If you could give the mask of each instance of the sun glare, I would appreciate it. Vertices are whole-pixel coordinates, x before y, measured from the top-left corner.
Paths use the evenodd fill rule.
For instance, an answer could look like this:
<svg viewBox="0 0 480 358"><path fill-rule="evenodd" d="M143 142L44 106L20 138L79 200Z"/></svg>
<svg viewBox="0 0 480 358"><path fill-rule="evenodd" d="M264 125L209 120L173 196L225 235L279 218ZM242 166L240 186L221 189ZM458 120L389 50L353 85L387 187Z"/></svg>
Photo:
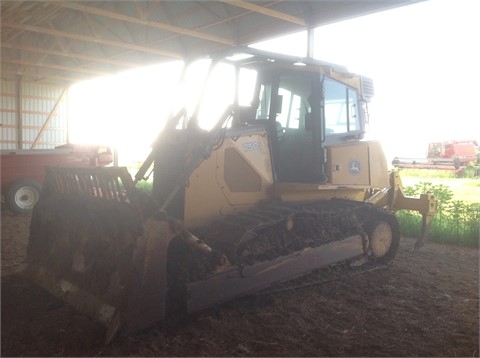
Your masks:
<svg viewBox="0 0 480 358"><path fill-rule="evenodd" d="M120 162L126 163L143 159L153 141L163 126L165 120L174 108L178 98L178 84L183 62L175 62L167 64L157 65L121 73L117 75L83 82L72 86L69 92L70 142L91 144L96 143L106 144L118 149Z"/></svg>

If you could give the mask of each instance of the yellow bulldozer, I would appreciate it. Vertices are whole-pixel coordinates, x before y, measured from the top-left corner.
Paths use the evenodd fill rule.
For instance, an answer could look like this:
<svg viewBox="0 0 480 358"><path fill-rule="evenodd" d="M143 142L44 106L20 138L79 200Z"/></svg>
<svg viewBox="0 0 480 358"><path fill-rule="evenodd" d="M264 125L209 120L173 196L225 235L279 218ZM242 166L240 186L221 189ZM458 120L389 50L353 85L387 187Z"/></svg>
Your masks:
<svg viewBox="0 0 480 358"><path fill-rule="evenodd" d="M421 245L436 209L436 199L428 193L415 198L404 195L398 173L388 171L386 159L379 142L363 140L368 118L367 104L374 94L372 81L337 65L309 58L298 58L241 47L217 53L201 60L209 64L209 71L195 105L186 105L170 116L152 147L152 151L134 178L122 167L84 168L48 168L41 196L32 216L27 273L47 290L105 325L107 342L119 333L126 334L146 328L179 312L195 312L293 279L297 280L329 267L336 267L346 271L384 267L392 261L399 247L400 231L394 212L401 209L417 210L423 217L423 235L417 244ZM151 196L137 189L136 183L145 178L147 172L153 172L153 188Z"/></svg>

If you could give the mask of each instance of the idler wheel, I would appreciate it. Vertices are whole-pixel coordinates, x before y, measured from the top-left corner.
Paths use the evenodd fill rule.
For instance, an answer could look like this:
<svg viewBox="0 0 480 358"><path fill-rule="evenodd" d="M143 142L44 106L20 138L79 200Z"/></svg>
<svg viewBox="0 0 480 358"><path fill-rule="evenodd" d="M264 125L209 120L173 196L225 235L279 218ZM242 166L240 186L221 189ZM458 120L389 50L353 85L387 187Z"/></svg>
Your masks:
<svg viewBox="0 0 480 358"><path fill-rule="evenodd" d="M391 226L387 222L383 221L379 221L374 227L370 236L370 245L373 255L378 258L384 257L389 251L392 245L393 239L393 235Z"/></svg>
<svg viewBox="0 0 480 358"><path fill-rule="evenodd" d="M400 233L398 221L392 214L391 217L374 220L367 226L367 232L369 240L370 259L378 263L387 264L392 261L398 251L400 238Z"/></svg>

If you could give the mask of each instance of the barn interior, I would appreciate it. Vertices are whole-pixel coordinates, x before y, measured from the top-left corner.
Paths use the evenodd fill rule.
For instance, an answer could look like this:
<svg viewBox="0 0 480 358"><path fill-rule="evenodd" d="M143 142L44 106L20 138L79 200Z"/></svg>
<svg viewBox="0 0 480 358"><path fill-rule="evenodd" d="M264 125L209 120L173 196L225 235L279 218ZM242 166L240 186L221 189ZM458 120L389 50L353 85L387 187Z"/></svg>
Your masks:
<svg viewBox="0 0 480 358"><path fill-rule="evenodd" d="M89 79L106 76L141 67L185 59L206 54L233 46L250 44L287 34L306 30L313 35L313 29L323 25L412 4L419 1L404 0L350 1L240 1L50 1L2 1L1 6L1 44L2 48L1 65L2 133L0 146L2 150L49 149L69 142L68 91L73 84Z"/></svg>

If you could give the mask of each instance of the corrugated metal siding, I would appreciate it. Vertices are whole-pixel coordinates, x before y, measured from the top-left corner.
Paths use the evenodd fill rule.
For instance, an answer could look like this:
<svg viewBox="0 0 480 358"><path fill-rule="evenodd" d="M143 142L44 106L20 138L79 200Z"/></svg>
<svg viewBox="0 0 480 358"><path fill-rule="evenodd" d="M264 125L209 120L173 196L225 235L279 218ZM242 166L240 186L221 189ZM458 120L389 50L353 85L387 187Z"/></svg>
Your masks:
<svg viewBox="0 0 480 358"><path fill-rule="evenodd" d="M0 98L1 102L0 112L1 116L1 149L16 149L16 140L17 136L16 121L15 94L15 82L2 79L1 84Z"/></svg>
<svg viewBox="0 0 480 358"><path fill-rule="evenodd" d="M16 82L2 79L1 84L1 127L2 133L0 145L2 149L31 149L49 116L51 117L44 131L38 139L35 149L51 149L58 145L67 143L68 135L68 112L66 96L59 102L54 113L52 111L59 100L64 89L60 87L42 84L22 82L21 87L21 111L22 139L21 148L17 147L18 137L18 130L16 100Z"/></svg>

